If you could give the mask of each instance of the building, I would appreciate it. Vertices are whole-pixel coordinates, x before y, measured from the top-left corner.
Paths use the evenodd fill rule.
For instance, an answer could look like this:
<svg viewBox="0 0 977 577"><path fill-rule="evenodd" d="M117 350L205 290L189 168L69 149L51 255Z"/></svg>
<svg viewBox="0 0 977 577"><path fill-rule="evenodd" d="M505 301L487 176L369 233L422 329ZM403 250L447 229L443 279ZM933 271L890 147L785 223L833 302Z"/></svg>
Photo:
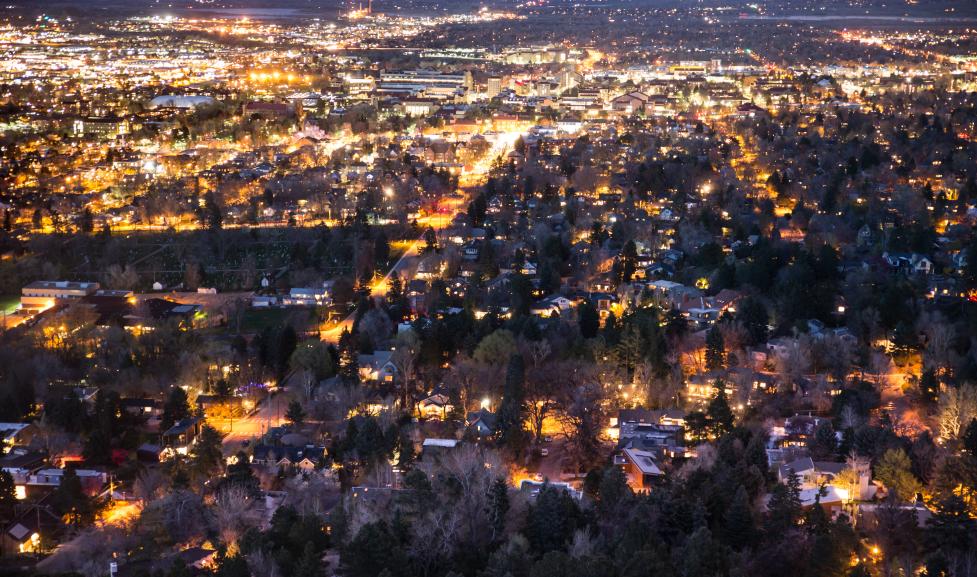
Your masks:
<svg viewBox="0 0 977 577"><path fill-rule="evenodd" d="M100 285L94 282L48 281L35 281L22 288L21 308L28 309L47 309L62 301L80 300L95 294Z"/></svg>
<svg viewBox="0 0 977 577"><path fill-rule="evenodd" d="M665 475L657 463L655 452L634 448L628 448L623 451L624 471L628 481L628 485L636 492L648 492L654 484Z"/></svg>
<svg viewBox="0 0 977 577"><path fill-rule="evenodd" d="M488 98L493 98L501 93L503 86L503 78L495 76L488 78L486 86L486 91L485 93Z"/></svg>
<svg viewBox="0 0 977 577"><path fill-rule="evenodd" d="M376 351L371 354L359 354L358 359L359 373L362 380L375 382L392 383L396 377L397 371L396 367L392 361L393 351Z"/></svg>

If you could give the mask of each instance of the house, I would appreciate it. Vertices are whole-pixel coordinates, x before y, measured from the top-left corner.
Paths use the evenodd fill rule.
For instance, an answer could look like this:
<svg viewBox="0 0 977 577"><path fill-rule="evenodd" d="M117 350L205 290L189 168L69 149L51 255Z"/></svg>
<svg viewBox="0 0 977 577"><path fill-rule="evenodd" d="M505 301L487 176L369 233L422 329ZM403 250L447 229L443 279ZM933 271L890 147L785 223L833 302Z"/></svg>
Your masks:
<svg viewBox="0 0 977 577"><path fill-rule="evenodd" d="M725 378L725 372L721 371L712 371L704 373L696 374L689 377L686 383L685 397L690 404L704 404L713 399L716 395L716 385L717 381L721 382L727 397L732 397L736 392L736 384L730 380Z"/></svg>
<svg viewBox="0 0 977 577"><path fill-rule="evenodd" d="M418 411L421 417L426 419L445 420L448 414L453 411L454 407L451 403L449 397L442 393L435 393L420 401L418 405Z"/></svg>
<svg viewBox="0 0 977 577"><path fill-rule="evenodd" d="M814 433L817 428L828 419L810 415L795 415L785 419L783 427L783 439L782 444L789 446L802 445L806 445L808 440Z"/></svg>
<svg viewBox="0 0 977 577"><path fill-rule="evenodd" d="M198 570L208 570L216 568L216 557L217 551L213 549L209 549L201 547L190 547L179 552L175 557L182 561L187 567L191 567Z"/></svg>
<svg viewBox="0 0 977 577"><path fill-rule="evenodd" d="M29 476L26 483L28 494L39 489L42 493L46 490L53 490L60 486L67 471L62 468L45 468L37 471ZM106 472L87 469L74 469L74 473L78 478L84 493L91 496L99 493L109 480Z"/></svg>
<svg viewBox="0 0 977 577"><path fill-rule="evenodd" d="M609 418L609 430L610 436L618 439L627 438L633 427L647 425L678 428L684 427L686 411L679 409L667 409L657 410L637 408L633 409L619 409L617 415Z"/></svg>
<svg viewBox="0 0 977 577"><path fill-rule="evenodd" d="M778 470L778 479L785 484L793 474L798 477L802 486L818 486L822 484L831 482L846 468L846 464L842 462L815 462L809 457L805 457L782 465Z"/></svg>
<svg viewBox="0 0 977 577"><path fill-rule="evenodd" d="M259 465L278 471L294 471L309 473L321 468L325 461L325 448L313 445L307 445L302 447L284 446L274 446L261 444L254 447L250 462L255 465Z"/></svg>
<svg viewBox="0 0 977 577"><path fill-rule="evenodd" d="M649 95L643 93L638 91L633 91L614 98L611 102L612 111L629 115L633 114L644 113L646 106L650 99Z"/></svg>
<svg viewBox="0 0 977 577"><path fill-rule="evenodd" d="M809 457L803 457L778 467L778 480L782 483L788 483L791 476L795 476L800 484L802 504L806 507L812 506L820 490L826 490L826 495L821 495L820 504L833 509L844 501L859 500L863 501L870 500L876 495L877 488L871 481L871 469L868 462L831 462L815 461ZM854 477L845 483L840 477L842 472L849 468L854 469Z"/></svg>
<svg viewBox="0 0 977 577"><path fill-rule="evenodd" d="M531 314L545 318L557 315L561 315L570 310L573 306L573 301L563 296L555 295L546 298L538 302L533 304L530 310Z"/></svg>
<svg viewBox="0 0 977 577"><path fill-rule="evenodd" d="M497 415L487 409L483 408L480 410L468 413L466 420L466 426L477 438L483 438L493 436L496 430Z"/></svg>
<svg viewBox="0 0 977 577"><path fill-rule="evenodd" d="M196 438L200 431L200 420L196 418L187 418L176 423L161 434L161 443L164 449L163 456L168 457L177 454L188 455L189 447Z"/></svg>
<svg viewBox="0 0 977 577"><path fill-rule="evenodd" d="M583 495L582 491L577 491L568 483L563 482L535 481L528 479L524 479L520 484L519 490L527 495L532 502L539 495L540 491L546 487L550 487L564 491L577 501L581 500Z"/></svg>
<svg viewBox="0 0 977 577"><path fill-rule="evenodd" d="M928 275L934 273L934 265L931 259L922 254L916 253L886 252L882 254L882 258L888 266L895 270L906 274L921 275Z"/></svg>
<svg viewBox="0 0 977 577"><path fill-rule="evenodd" d="M656 455L652 452L635 448L628 448L623 451L624 465L624 472L627 478L628 485L636 492L648 492L654 484L665 475L656 462Z"/></svg>
<svg viewBox="0 0 977 577"><path fill-rule="evenodd" d="M434 438L428 438L423 441L421 453L420 457L423 462L429 465L433 465L445 456L460 446L462 442L456 439Z"/></svg>
<svg viewBox="0 0 977 577"><path fill-rule="evenodd" d="M465 260L472 262L478 260L481 252L481 242L477 240L471 240L464 244L462 248L462 255Z"/></svg>
<svg viewBox="0 0 977 577"><path fill-rule="evenodd" d="M305 306L312 307L330 305L331 301L328 289L323 287L317 288L291 288L288 295L282 299L282 303L286 306Z"/></svg>
<svg viewBox="0 0 977 577"><path fill-rule="evenodd" d="M5 447L10 447L16 445L25 445L30 443L36 431L36 427L30 423L4 423L0 422L0 442Z"/></svg>
<svg viewBox="0 0 977 577"><path fill-rule="evenodd" d="M393 351L376 351L371 354L359 354L358 359L359 373L362 380L375 382L392 383L396 377L397 371L396 367L392 361Z"/></svg>
<svg viewBox="0 0 977 577"><path fill-rule="evenodd" d="M3 556L12 556L20 554L34 553L42 551L43 542L50 542L56 539L64 529L64 525L61 519L45 506L36 504L21 512L11 523L6 526L0 538L0 550Z"/></svg>

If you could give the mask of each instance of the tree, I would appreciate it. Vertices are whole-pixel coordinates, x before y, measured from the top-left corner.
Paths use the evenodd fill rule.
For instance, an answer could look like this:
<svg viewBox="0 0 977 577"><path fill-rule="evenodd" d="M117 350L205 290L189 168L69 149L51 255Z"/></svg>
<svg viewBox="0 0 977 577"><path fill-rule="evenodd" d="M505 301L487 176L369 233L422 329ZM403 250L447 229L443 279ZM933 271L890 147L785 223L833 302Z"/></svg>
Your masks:
<svg viewBox="0 0 977 577"><path fill-rule="evenodd" d="M971 237L970 244L966 247L965 257L964 278L969 288L977 288L977 235Z"/></svg>
<svg viewBox="0 0 977 577"><path fill-rule="evenodd" d="M724 339L718 325L714 325L708 332L706 336L706 350L705 354L706 362L706 368L711 371L714 370L719 370L725 367L726 360Z"/></svg>
<svg viewBox="0 0 977 577"><path fill-rule="evenodd" d="M748 344L755 345L766 342L769 322L769 316L765 307L756 297L748 297L739 304L735 319L745 327L750 339Z"/></svg>
<svg viewBox="0 0 977 577"><path fill-rule="evenodd" d="M886 487L897 495L900 499L908 501L915 500L917 492L921 489L921 485L912 472L912 463L909 457L902 448L894 448L886 451L875 467L875 477L881 481Z"/></svg>
<svg viewBox="0 0 977 577"><path fill-rule="evenodd" d="M297 427L302 425L305 417L305 412L301 404L298 400L293 399L289 404L286 412L285 417L292 425Z"/></svg>
<svg viewBox="0 0 977 577"><path fill-rule="evenodd" d="M163 407L161 418L160 431L165 431L171 427L176 423L191 416L191 410L187 394L183 387L175 386L171 388Z"/></svg>
<svg viewBox="0 0 977 577"><path fill-rule="evenodd" d="M400 544L385 521L376 521L365 525L359 530L354 538L343 548L341 558L343 566L343 574L352 577L376 577L386 570L400 574L406 560Z"/></svg>
<svg viewBox="0 0 977 577"><path fill-rule="evenodd" d="M973 457L977 457L977 418L972 418L963 436L963 446Z"/></svg>
<svg viewBox="0 0 977 577"><path fill-rule="evenodd" d="M248 567L247 559L242 555L238 554L232 556L226 555L226 552L220 552L217 557L217 569L215 573L216 577L251 577L251 573Z"/></svg>
<svg viewBox="0 0 977 577"><path fill-rule="evenodd" d="M809 448L813 459L818 460L833 460L837 449L837 442L834 429L831 424L830 420L825 419L816 428L813 436L809 442Z"/></svg>
<svg viewBox="0 0 977 577"><path fill-rule="evenodd" d="M354 384L359 382L358 348L355 337L345 326L339 338L338 347L339 356L338 365L338 375L342 381L348 384Z"/></svg>
<svg viewBox="0 0 977 577"><path fill-rule="evenodd" d="M97 512L97 508L94 502L84 493L81 481L73 468L67 468L62 478L60 484L53 494L53 503L56 509L60 512L67 523L76 528L88 526L94 523Z"/></svg>
<svg viewBox="0 0 977 577"><path fill-rule="evenodd" d="M525 375L524 361L520 354L515 353L510 356L503 392L503 396L498 413L497 424L497 433L500 444L508 449L514 454L519 455L526 444L525 417L525 393L524 389Z"/></svg>
<svg viewBox="0 0 977 577"><path fill-rule="evenodd" d="M492 364L497 363L502 359L510 359L517 349L515 336L512 332L506 329L498 329L483 338L473 352L473 359L484 364Z"/></svg>
<svg viewBox="0 0 977 577"><path fill-rule="evenodd" d="M523 532L535 550L542 553L562 549L570 539L577 528L583 524L583 516L575 500L562 488L545 485L538 493L535 503L530 506Z"/></svg>
<svg viewBox="0 0 977 577"><path fill-rule="evenodd" d="M936 403L939 397L939 384L933 369L929 369L922 372L919 383L920 394L924 401L932 405Z"/></svg>
<svg viewBox="0 0 977 577"><path fill-rule="evenodd" d="M220 471L224 461L222 450L222 436L216 429L209 425L204 425L194 444L192 453L194 469L201 479L207 480Z"/></svg>
<svg viewBox="0 0 977 577"><path fill-rule="evenodd" d="M204 199L205 203L204 210L205 211L204 218L209 229L213 232L217 232L221 231L223 223L223 217L222 210L213 192L208 192Z"/></svg>
<svg viewBox="0 0 977 577"><path fill-rule="evenodd" d="M506 519L510 506L508 491L508 486L504 478L499 477L494 480L489 490L488 501L488 511L487 513L491 529L491 541L495 542L504 534Z"/></svg>
<svg viewBox="0 0 977 577"><path fill-rule="evenodd" d="M709 421L705 413L701 411L692 411L686 415L685 422L685 428L686 432L694 442L701 442L707 440L709 433Z"/></svg>
<svg viewBox="0 0 977 577"><path fill-rule="evenodd" d="M17 501L15 491L15 484L12 476L6 471L0 469L0 522L4 522L11 521L13 518Z"/></svg>
<svg viewBox="0 0 977 577"><path fill-rule="evenodd" d="M787 483L778 483L773 490L767 508L767 518L765 526L766 533L775 541L784 536L789 529L795 527L802 514L802 505L800 497L800 478L792 471Z"/></svg>
<svg viewBox="0 0 977 577"><path fill-rule="evenodd" d="M238 451L235 462L228 466L226 476L223 481L223 485L228 488L235 487L241 488L252 495L258 495L259 483L258 479L254 476L248 456L244 452Z"/></svg>
<svg viewBox="0 0 977 577"><path fill-rule="evenodd" d="M579 324L581 335L586 339L595 338L598 334L600 326L600 319L599 314L595 306L588 300L581 303L578 308Z"/></svg>
<svg viewBox="0 0 977 577"><path fill-rule="evenodd" d="M324 574L321 557L317 552L312 542L306 542L300 559L293 574L294 577L320 577Z"/></svg>
<svg viewBox="0 0 977 577"><path fill-rule="evenodd" d="M935 512L927 524L925 540L930 551L943 551L949 559L966 551L971 551L974 545L974 537L977 530L977 522L971 515L965 502L959 496L951 494L937 502Z"/></svg>
<svg viewBox="0 0 977 577"><path fill-rule="evenodd" d="M424 251L429 252L436 251L438 247L437 246L437 236L433 228L428 227L423 234L425 245Z"/></svg>
<svg viewBox="0 0 977 577"><path fill-rule="evenodd" d="M755 526L752 509L747 491L741 484L737 490L729 507L726 512L724 519L724 535L726 543L738 550L745 548L754 542L755 534Z"/></svg>
<svg viewBox="0 0 977 577"><path fill-rule="evenodd" d="M715 384L716 394L710 401L707 407L706 416L708 422L709 432L714 438L718 439L732 431L734 423L734 416L728 402L725 391L725 386L722 381L717 379Z"/></svg>
<svg viewBox="0 0 977 577"><path fill-rule="evenodd" d="M297 345L289 361L289 365L295 370L302 370L307 372L311 378L318 382L331 377L335 374L336 370L335 364L332 356L329 352L327 345L318 339L312 339L301 342Z"/></svg>

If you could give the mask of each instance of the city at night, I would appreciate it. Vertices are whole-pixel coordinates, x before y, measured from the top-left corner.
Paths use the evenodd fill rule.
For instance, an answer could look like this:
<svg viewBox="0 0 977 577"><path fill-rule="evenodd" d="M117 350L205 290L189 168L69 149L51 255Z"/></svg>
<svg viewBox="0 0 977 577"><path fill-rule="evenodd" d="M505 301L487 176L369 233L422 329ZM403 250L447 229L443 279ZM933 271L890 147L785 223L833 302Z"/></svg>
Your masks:
<svg viewBox="0 0 977 577"><path fill-rule="evenodd" d="M977 0L8 0L0 9L0 576L21 577L977 577Z"/></svg>

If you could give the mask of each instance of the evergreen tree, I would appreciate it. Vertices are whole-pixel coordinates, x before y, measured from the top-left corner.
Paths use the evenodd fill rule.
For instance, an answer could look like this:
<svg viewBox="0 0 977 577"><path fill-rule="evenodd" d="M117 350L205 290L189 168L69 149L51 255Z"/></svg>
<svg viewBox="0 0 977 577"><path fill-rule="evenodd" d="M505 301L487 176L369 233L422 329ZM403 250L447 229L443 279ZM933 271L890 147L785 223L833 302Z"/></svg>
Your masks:
<svg viewBox="0 0 977 577"><path fill-rule="evenodd" d="M801 516L802 508L800 497L800 478L792 472L786 484L778 483L773 490L767 508L767 518L765 528L767 534L772 540L776 541L783 537L789 529L796 525Z"/></svg>
<svg viewBox="0 0 977 577"><path fill-rule="evenodd" d="M972 517L966 504L961 497L951 494L937 502L935 512L927 524L925 539L930 551L941 551L949 558L964 552L972 550L977 529L977 521Z"/></svg>
<svg viewBox="0 0 977 577"><path fill-rule="evenodd" d="M600 319L599 314L595 306L588 300L580 304L578 308L579 322L580 331L583 338L588 339L594 338L598 335L600 327Z"/></svg>
<svg viewBox="0 0 977 577"><path fill-rule="evenodd" d="M912 463L909 457L902 448L894 448L886 451L875 467L875 475L885 486L889 490L905 501L915 501L916 493L922 488L919 482L912 473Z"/></svg>
<svg viewBox="0 0 977 577"><path fill-rule="evenodd" d="M286 412L285 417L291 424L297 427L303 424L305 416L305 412L301 404L297 399L293 399L289 404Z"/></svg>
<svg viewBox="0 0 977 577"><path fill-rule="evenodd" d="M939 396L939 384L937 380L933 369L930 369L923 371L919 383L919 387L921 396L924 401L930 404L935 404Z"/></svg>
<svg viewBox="0 0 977 577"><path fill-rule="evenodd" d="M243 452L238 452L236 456L236 461L227 467L226 476L223 481L223 485L230 487L237 487L243 489L251 494L257 496L260 484L258 479L254 476L248 456Z"/></svg>
<svg viewBox="0 0 977 577"><path fill-rule="evenodd" d="M962 437L964 447L973 457L977 457L977 418L972 418L965 431Z"/></svg>
<svg viewBox="0 0 977 577"><path fill-rule="evenodd" d="M0 469L0 523L12 521L14 515L17 502L13 477L6 471Z"/></svg>
<svg viewBox="0 0 977 577"><path fill-rule="evenodd" d="M222 436L216 429L209 425L204 425L194 444L192 456L194 471L203 479L209 479L222 468L224 461L222 450Z"/></svg>
<svg viewBox="0 0 977 577"><path fill-rule="evenodd" d="M401 429L398 438L398 467L402 470L409 470L413 465L416 458L416 453L413 440L407 427Z"/></svg>
<svg viewBox="0 0 977 577"><path fill-rule="evenodd" d="M191 414L191 410L187 394L183 387L175 386L170 389L168 397L164 404L161 418L160 431L165 431L181 420L188 418Z"/></svg>
<svg viewBox="0 0 977 577"><path fill-rule="evenodd" d="M504 478L500 477L494 480L489 489L488 502L487 506L489 523L491 528L491 539L493 542L501 538L505 531L506 516L509 510L510 506L508 491L508 486Z"/></svg>
<svg viewBox="0 0 977 577"><path fill-rule="evenodd" d="M348 384L354 384L359 382L358 349L355 337L345 327L340 336L338 344L339 360L338 376Z"/></svg>
<svg viewBox="0 0 977 577"><path fill-rule="evenodd" d="M705 413L698 411L694 411L687 414L685 420L685 430L694 442L701 442L707 440L709 433L709 421Z"/></svg>
<svg viewBox="0 0 977 577"><path fill-rule="evenodd" d="M520 454L525 445L526 440L525 419L526 414L524 382L525 378L525 370L523 358L520 354L516 353L510 357L506 375L505 383L497 420L498 436L500 444L508 449L514 454Z"/></svg>
<svg viewBox="0 0 977 577"><path fill-rule="evenodd" d="M97 511L95 504L84 492L81 482L74 469L67 468L58 487L54 492L52 501L55 507L70 526L77 528L88 526L94 523Z"/></svg>
<svg viewBox="0 0 977 577"><path fill-rule="evenodd" d="M294 577L320 577L324 575L323 565L321 557L316 551L313 542L306 542L303 551L301 558L300 558L293 574Z"/></svg>
<svg viewBox="0 0 977 577"><path fill-rule="evenodd" d="M523 531L533 548L540 553L562 549L568 543L576 529L584 522L579 508L575 500L564 489L546 485L539 492L534 503L529 509Z"/></svg>
<svg viewBox="0 0 977 577"><path fill-rule="evenodd" d="M401 575L406 560L401 547L387 523L382 520L364 525L350 542L343 548L341 558L343 566L343 575L350 577L376 577L386 570L392 575Z"/></svg>
<svg viewBox="0 0 977 577"><path fill-rule="evenodd" d="M813 437L809 440L809 448L813 459L825 461L834 459L837 449L837 442L834 430L829 420L824 420L815 430Z"/></svg>
<svg viewBox="0 0 977 577"><path fill-rule="evenodd" d="M754 542L756 531L751 504L746 489L741 485L737 490L729 507L724 515L724 534L726 543L737 550L747 547Z"/></svg>
<svg viewBox="0 0 977 577"><path fill-rule="evenodd" d="M734 416L726 398L725 385L721 380L717 380L715 384L716 393L710 402L707 408L706 415L710 434L717 440L732 431L734 423Z"/></svg>
<svg viewBox="0 0 977 577"><path fill-rule="evenodd" d="M251 577L246 558L240 554L229 556L224 553L218 553L217 558L217 569L214 574L217 577Z"/></svg>
<svg viewBox="0 0 977 577"><path fill-rule="evenodd" d="M80 231L86 234L89 234L93 232L94 226L93 216L89 207L85 207L80 215L78 225Z"/></svg>
<svg viewBox="0 0 977 577"><path fill-rule="evenodd" d="M748 333L750 342L747 344L756 345L766 342L768 330L769 318L766 308L756 297L748 297L739 304L735 317L738 322L742 323Z"/></svg>
<svg viewBox="0 0 977 577"><path fill-rule="evenodd" d="M726 360L724 339L717 323L707 332L706 339L706 351L705 353L706 367L709 371L724 369Z"/></svg>

